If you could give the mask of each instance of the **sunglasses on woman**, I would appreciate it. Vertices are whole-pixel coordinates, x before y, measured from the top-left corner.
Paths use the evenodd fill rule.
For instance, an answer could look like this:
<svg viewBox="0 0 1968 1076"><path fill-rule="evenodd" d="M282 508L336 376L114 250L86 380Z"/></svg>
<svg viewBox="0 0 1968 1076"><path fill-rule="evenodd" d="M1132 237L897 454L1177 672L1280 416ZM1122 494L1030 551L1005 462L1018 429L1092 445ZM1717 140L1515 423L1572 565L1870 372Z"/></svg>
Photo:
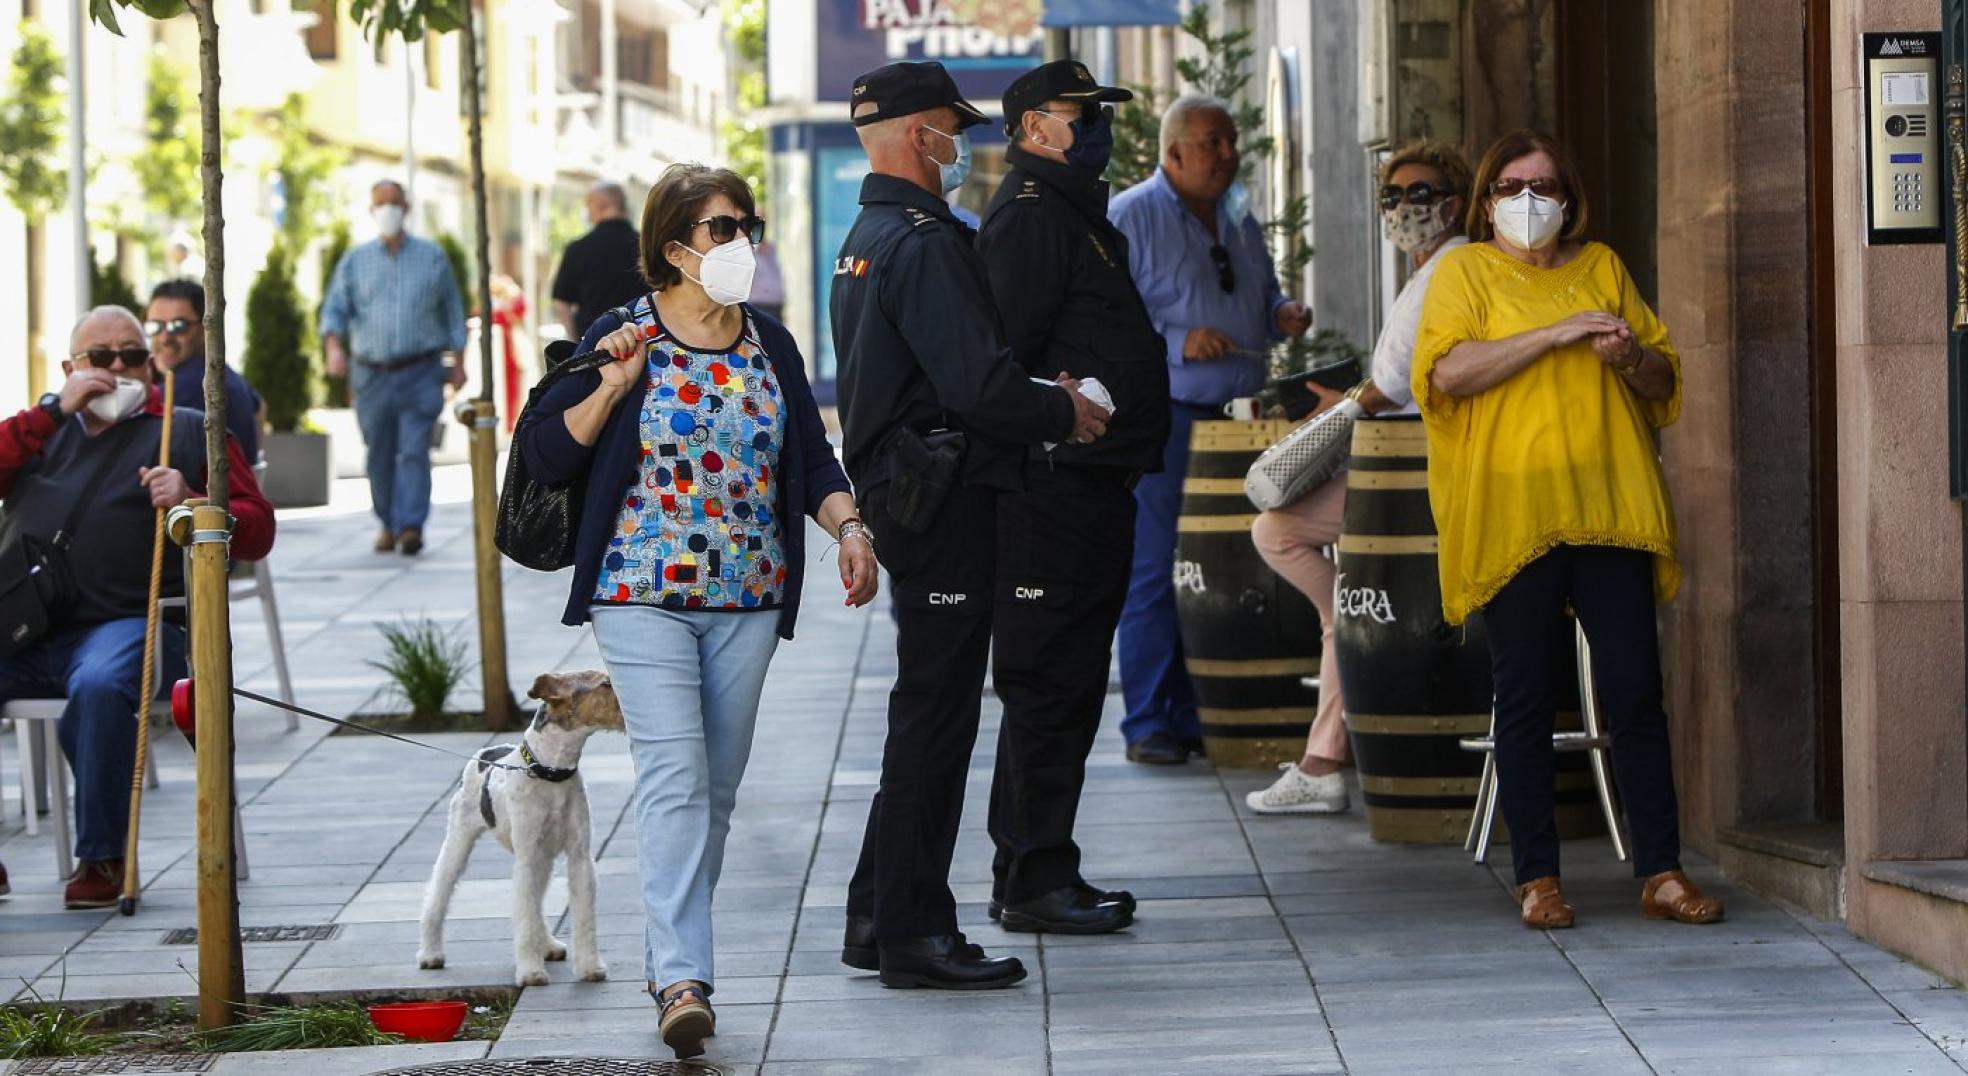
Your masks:
<svg viewBox="0 0 1968 1076"><path fill-rule="evenodd" d="M107 369L116 364L120 364L125 369L134 369L148 362L152 353L147 349L139 347L128 347L117 349L99 347L72 354L72 358L90 367L98 369Z"/></svg>
<svg viewBox="0 0 1968 1076"><path fill-rule="evenodd" d="M1452 196L1454 192L1444 189L1426 181L1417 181L1404 187L1392 185L1383 186L1378 197L1382 210L1391 210L1405 203L1417 206L1427 206Z"/></svg>
<svg viewBox="0 0 1968 1076"><path fill-rule="evenodd" d="M1554 198L1562 196L1565 190L1563 183L1560 179L1553 177L1539 177L1528 179L1512 177L1494 180L1489 187L1489 193L1495 197L1506 198L1515 197L1527 188L1539 197Z"/></svg>
<svg viewBox="0 0 1968 1076"><path fill-rule="evenodd" d="M730 242L742 232L754 246L762 244L765 234L765 221L756 215L740 218L729 215L714 215L694 221L690 227L708 226L710 237L714 243L721 244Z"/></svg>

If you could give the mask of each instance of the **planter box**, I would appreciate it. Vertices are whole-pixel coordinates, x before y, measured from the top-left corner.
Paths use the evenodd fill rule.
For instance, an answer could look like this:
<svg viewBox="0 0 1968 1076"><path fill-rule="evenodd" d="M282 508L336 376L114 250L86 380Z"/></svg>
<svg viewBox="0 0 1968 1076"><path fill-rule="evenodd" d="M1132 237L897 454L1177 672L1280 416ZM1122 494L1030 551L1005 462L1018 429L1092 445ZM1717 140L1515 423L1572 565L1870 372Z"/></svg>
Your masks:
<svg viewBox="0 0 1968 1076"><path fill-rule="evenodd" d="M277 508L315 507L329 504L332 475L332 439L327 433L271 433L267 436L263 450L267 466L262 481L263 491Z"/></svg>

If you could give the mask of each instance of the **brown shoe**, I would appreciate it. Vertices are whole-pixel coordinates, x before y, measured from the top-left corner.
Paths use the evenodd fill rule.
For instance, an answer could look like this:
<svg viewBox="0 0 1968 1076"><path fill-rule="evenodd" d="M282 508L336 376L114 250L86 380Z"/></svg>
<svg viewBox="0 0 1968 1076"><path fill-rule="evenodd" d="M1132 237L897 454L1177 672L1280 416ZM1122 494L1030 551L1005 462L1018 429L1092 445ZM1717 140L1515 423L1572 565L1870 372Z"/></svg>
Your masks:
<svg viewBox="0 0 1968 1076"><path fill-rule="evenodd" d="M672 985L658 995L660 1016L659 1031L664 1043L672 1048L677 1058L686 1060L703 1054L703 1039L715 1036L715 1016L706 997L708 988L702 983L686 980Z"/></svg>
<svg viewBox="0 0 1968 1076"><path fill-rule="evenodd" d="M1689 924L1710 924L1724 919L1724 907L1722 902L1701 892L1680 869L1655 874L1646 880L1642 896L1642 909L1647 918L1657 920L1672 920Z"/></svg>
<svg viewBox="0 0 1968 1076"><path fill-rule="evenodd" d="M7 873L5 869L4 864L0 864L0 895L5 895L11 892Z"/></svg>
<svg viewBox="0 0 1968 1076"><path fill-rule="evenodd" d="M120 901L123 878L123 860L85 860L81 861L66 885L64 899L65 907L72 910L114 907Z"/></svg>
<svg viewBox="0 0 1968 1076"><path fill-rule="evenodd" d="M386 530L379 533L374 542L373 547L374 551L380 553L387 553L395 551L397 544L397 536L391 532Z"/></svg>
<svg viewBox="0 0 1968 1076"><path fill-rule="evenodd" d="M1543 930L1572 928L1575 918L1575 909L1563 899L1558 875L1542 877L1521 885L1518 890L1523 924L1530 928Z"/></svg>
<svg viewBox="0 0 1968 1076"><path fill-rule="evenodd" d="M405 529L401 535L399 549L405 556L416 556L424 549L424 543L420 529Z"/></svg>

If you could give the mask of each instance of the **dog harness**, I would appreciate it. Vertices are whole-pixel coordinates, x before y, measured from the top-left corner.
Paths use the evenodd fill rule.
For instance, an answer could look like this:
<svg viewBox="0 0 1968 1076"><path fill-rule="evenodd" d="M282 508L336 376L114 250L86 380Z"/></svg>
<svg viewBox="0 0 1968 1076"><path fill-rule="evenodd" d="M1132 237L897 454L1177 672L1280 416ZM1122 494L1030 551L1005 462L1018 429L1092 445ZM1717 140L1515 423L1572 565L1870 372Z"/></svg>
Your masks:
<svg viewBox="0 0 1968 1076"><path fill-rule="evenodd" d="M486 773L496 762L517 750L521 759L526 765L524 772L530 777L555 783L564 782L577 774L577 768L557 768L545 766L532 752L528 743L523 738L519 745L508 744L492 745L474 754L481 774ZM496 828L489 778L482 783L479 804L481 814L488 828Z"/></svg>

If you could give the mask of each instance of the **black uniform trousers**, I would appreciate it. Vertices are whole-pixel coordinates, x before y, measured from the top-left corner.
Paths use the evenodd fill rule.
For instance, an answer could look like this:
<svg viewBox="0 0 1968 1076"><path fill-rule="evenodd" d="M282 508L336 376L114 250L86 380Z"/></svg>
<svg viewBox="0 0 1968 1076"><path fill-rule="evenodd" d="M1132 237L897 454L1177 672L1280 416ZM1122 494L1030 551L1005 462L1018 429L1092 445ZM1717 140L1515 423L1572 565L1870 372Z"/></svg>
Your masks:
<svg viewBox="0 0 1968 1076"><path fill-rule="evenodd" d="M1500 807L1511 834L1511 854L1518 884L1559 873L1559 844L1554 817L1552 732L1573 629L1566 607L1573 609L1590 643L1596 699L1611 742L1611 762L1632 838L1634 873L1639 878L1679 868L1678 811L1661 677L1651 553L1610 547L1559 545L1520 570L1482 610L1492 658L1496 714L1496 757Z"/></svg>
<svg viewBox="0 0 1968 1076"><path fill-rule="evenodd" d="M1008 902L1020 902L1080 881L1080 851L1072 836L1085 778L1085 763L1097 736L1108 688L1114 633L1127 595L1136 518L1131 473L1112 468L1057 466L1035 460L1026 465L1026 489L1000 496L998 512L998 580L993 667L994 685L1003 707L988 825L995 845L993 895Z"/></svg>
<svg viewBox="0 0 1968 1076"><path fill-rule="evenodd" d="M978 729L982 688L991 637L997 489L967 486L952 489L927 533L915 534L894 525L886 510L888 487L884 484L867 493L861 511L877 538L883 564L889 572L897 626L897 677L889 698L888 724L878 791L873 799L857 866L849 884L848 915L874 917L876 938L888 940L957 933L956 904L948 882L962 811L967 776Z"/></svg>

